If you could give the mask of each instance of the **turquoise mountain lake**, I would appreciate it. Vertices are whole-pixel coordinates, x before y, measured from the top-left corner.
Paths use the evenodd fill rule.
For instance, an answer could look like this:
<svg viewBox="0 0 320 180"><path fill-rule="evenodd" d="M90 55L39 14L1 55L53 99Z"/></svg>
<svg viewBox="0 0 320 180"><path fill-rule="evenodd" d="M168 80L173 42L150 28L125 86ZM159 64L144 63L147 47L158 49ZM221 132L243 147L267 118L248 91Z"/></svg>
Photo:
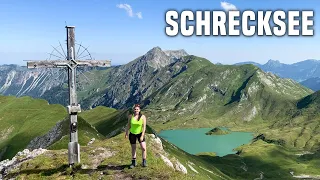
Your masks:
<svg viewBox="0 0 320 180"><path fill-rule="evenodd" d="M202 128L198 129L185 129L169 130L165 130L161 131L158 135L173 144L187 152L191 154L195 154L203 152L215 152L217 156L224 156L229 154L233 154L236 152L233 149L242 145L250 142L253 137L253 133L247 132L233 132L229 130L230 134L222 135L206 135L205 133L211 130L213 128ZM225 130L225 128L219 128Z"/></svg>

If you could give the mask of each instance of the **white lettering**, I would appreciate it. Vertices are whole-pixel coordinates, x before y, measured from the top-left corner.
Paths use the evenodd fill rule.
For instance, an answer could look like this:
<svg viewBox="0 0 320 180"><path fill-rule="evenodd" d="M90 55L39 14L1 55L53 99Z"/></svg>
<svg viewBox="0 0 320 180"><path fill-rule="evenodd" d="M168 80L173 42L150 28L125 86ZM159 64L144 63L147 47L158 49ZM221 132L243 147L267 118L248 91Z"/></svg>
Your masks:
<svg viewBox="0 0 320 180"><path fill-rule="evenodd" d="M224 11L198 11L194 12L189 10L179 12L171 10L166 12L165 20L167 24L165 31L168 36L175 36L180 33L184 36L190 36L194 35L199 36L240 36L240 32L244 36L252 36L256 35L261 36L282 36L286 35L291 36L314 36L314 11L310 10L306 11L283 11L279 10L275 11L256 11L249 10L241 12L236 10L226 12ZM225 29L228 28L228 31Z"/></svg>
<svg viewBox="0 0 320 180"><path fill-rule="evenodd" d="M205 30L204 34L207 36L211 35L210 34L210 11L204 11L204 19L202 19L202 11L196 11L196 34L197 36L201 36L202 34L202 30L203 30L202 28L204 27L204 32Z"/></svg>
<svg viewBox="0 0 320 180"><path fill-rule="evenodd" d="M308 29L309 26L313 26L313 21L308 19L308 17L313 17L314 13L313 11L302 11L302 35L305 36L313 36L314 34L314 33L313 29Z"/></svg>
<svg viewBox="0 0 320 180"><path fill-rule="evenodd" d="M298 36L299 34L299 30L294 28L296 27L294 26L298 26L299 24L299 20L294 19L294 18L299 16L299 11L288 11L288 35L291 36Z"/></svg>
<svg viewBox="0 0 320 180"><path fill-rule="evenodd" d="M272 35L269 22L271 14L271 11L266 11L265 15L262 14L265 12L261 11L258 11L258 36L262 36L266 35L268 36ZM264 33L265 31L265 35Z"/></svg>
<svg viewBox="0 0 320 180"><path fill-rule="evenodd" d="M181 34L184 36L189 36L193 35L194 31L194 26L192 26L190 25L188 29L187 25L187 21L188 19L190 20L194 20L194 15L192 11L183 11L181 14Z"/></svg>
<svg viewBox="0 0 320 180"><path fill-rule="evenodd" d="M166 27L166 34L169 36L175 36L177 35L179 31L179 27L178 22L174 21L173 19L179 19L178 18L178 12L171 10L172 11L167 11L166 14L166 23L172 26L173 27ZM172 20L171 18L173 17L173 18Z"/></svg>
<svg viewBox="0 0 320 180"><path fill-rule="evenodd" d="M239 17L240 16L240 12L238 11L229 11L228 24L229 22L229 32L228 32L230 36L239 36L240 34L240 33L239 29L235 29L235 26L239 26L240 24L239 20L235 19L235 17Z"/></svg>
<svg viewBox="0 0 320 180"><path fill-rule="evenodd" d="M212 27L213 25L212 29L214 37L215 36L219 35L219 28L220 30L220 35L225 36L226 36L226 25L225 27L226 19L226 13L223 11L215 11L215 13L214 11L212 15L213 19L213 22ZM220 21L219 19L220 16Z"/></svg>
<svg viewBox="0 0 320 180"><path fill-rule="evenodd" d="M285 19L286 14L285 13L284 11L275 11L273 15L273 20L275 24L279 26L280 27L273 27L273 33L277 36L282 36L286 34L286 26L285 22L282 21L278 18L281 17L281 19Z"/></svg>
<svg viewBox="0 0 320 180"><path fill-rule="evenodd" d="M250 25L248 29L248 16L250 20L255 20L255 13L252 11L244 11L242 15L242 29L243 35L248 36L253 36L255 33L255 27Z"/></svg>

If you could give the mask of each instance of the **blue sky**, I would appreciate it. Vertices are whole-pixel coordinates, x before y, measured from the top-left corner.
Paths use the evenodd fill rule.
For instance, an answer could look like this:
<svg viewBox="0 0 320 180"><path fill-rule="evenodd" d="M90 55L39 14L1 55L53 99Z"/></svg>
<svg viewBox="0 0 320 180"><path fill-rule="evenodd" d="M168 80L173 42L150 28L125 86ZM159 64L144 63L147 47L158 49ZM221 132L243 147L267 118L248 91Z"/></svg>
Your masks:
<svg viewBox="0 0 320 180"><path fill-rule="evenodd" d="M52 51L51 45L57 46L66 39L65 22L69 25L76 26L76 40L85 46L89 46L89 50L96 59L112 59L112 64L124 64L145 53L153 47L158 46L165 50L185 49L188 53L206 58L215 63L231 64L244 61L253 61L265 64L270 58L289 64L307 59L320 59L319 42L319 20L317 16L320 9L319 1L313 0L270 0L266 1L248 0L227 0L238 9L243 10L249 9L254 10L315 10L314 25L315 36L311 37L215 37L184 37L180 36L168 38L165 34L165 12L169 9L175 9L180 11L185 9L196 10L222 10L221 0L187 0L181 1L173 0L67 0L0 0L0 40L0 64L16 64L25 65L24 59L45 59L49 57L48 53ZM128 4L133 9L131 18L124 8L119 8L119 4ZM140 19L136 13L141 13Z"/></svg>

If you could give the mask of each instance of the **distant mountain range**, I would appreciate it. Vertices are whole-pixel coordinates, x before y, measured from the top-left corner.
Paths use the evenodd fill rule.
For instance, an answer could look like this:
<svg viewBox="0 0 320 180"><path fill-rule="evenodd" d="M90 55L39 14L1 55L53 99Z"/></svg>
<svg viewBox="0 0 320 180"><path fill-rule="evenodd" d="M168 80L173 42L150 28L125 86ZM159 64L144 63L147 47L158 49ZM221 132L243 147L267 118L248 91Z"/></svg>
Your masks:
<svg viewBox="0 0 320 180"><path fill-rule="evenodd" d="M167 81L174 71L167 69L164 75L161 68L169 65L184 56L189 55L184 50L164 51L159 47L154 47L144 55L139 57L125 65L112 66L109 71L98 71L102 69L85 70L95 73L86 73L78 75L78 81L79 100L88 104L84 107L93 107L100 104L106 105L110 107L121 108L123 104L130 104L135 101L139 101L151 93L162 85ZM66 73L62 73L63 70L53 69L28 69L24 67L16 65L0 65L0 94L4 95L23 96L29 96L37 98L43 98L47 100L51 103L57 103L65 105L68 103L66 98L68 93L67 84L67 78ZM282 78L290 78L315 91L320 90L320 61L316 60L307 60L291 64L285 64L275 60L269 60L265 65L250 61L237 63L233 65L253 64L266 72L270 72ZM139 81L145 82L139 87L129 87L132 83L135 84L137 77L140 77ZM124 93L125 89L117 89L120 83L129 85L128 88L132 90ZM116 94L128 94L120 97ZM107 79L107 81L101 82L102 79ZM126 72L136 72L129 74ZM87 82L89 78L91 82Z"/></svg>
<svg viewBox="0 0 320 180"><path fill-rule="evenodd" d="M315 91L316 91L320 90L320 77L312 77L314 78L310 78L299 83L301 84Z"/></svg>
<svg viewBox="0 0 320 180"><path fill-rule="evenodd" d="M114 66L107 68L95 68L83 70L83 73L78 73L77 80L77 84L78 98L84 108L94 107L98 105L105 105L109 107L122 108L125 106L129 106L133 103L141 101L143 97L152 93L166 83L175 72L181 68L162 70L166 66L174 62L181 57L188 55L184 50L173 50L163 51L158 47L154 47L145 54L124 65ZM36 98L40 98L48 100L50 104L59 104L66 105L68 102L67 74L61 69L29 69L15 65L2 65L0 68L0 94L5 95L11 95L19 97L24 96L30 96Z"/></svg>
<svg viewBox="0 0 320 180"><path fill-rule="evenodd" d="M320 61L318 60L306 60L299 62L291 64L284 64L277 60L270 60L265 64L261 64L254 62L251 61L238 63L234 64L235 65L252 64L259 67L260 68L266 72L270 72L283 78L289 78L301 83L303 85L315 91L320 90Z"/></svg>

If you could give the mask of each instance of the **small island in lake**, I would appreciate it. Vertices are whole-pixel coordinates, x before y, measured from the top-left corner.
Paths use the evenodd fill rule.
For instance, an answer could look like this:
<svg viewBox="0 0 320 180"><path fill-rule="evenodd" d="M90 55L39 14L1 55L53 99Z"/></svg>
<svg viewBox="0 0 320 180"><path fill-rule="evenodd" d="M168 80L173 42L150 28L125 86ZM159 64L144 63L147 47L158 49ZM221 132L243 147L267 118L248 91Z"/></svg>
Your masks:
<svg viewBox="0 0 320 180"><path fill-rule="evenodd" d="M204 134L209 135L222 135L229 134L229 132L225 130L222 130L222 129L215 127L217 128L214 128Z"/></svg>

